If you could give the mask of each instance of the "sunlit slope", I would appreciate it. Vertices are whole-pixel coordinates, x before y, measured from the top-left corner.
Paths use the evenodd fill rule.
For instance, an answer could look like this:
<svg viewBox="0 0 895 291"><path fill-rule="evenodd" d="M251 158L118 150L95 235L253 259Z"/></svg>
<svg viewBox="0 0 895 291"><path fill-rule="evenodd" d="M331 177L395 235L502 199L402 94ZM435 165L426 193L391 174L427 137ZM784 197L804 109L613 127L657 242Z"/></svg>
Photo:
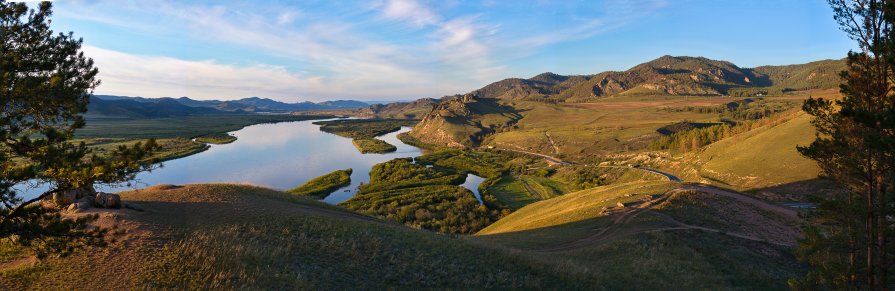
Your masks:
<svg viewBox="0 0 895 291"><path fill-rule="evenodd" d="M478 235L483 235L522 231L568 224L604 216L606 209L616 207L617 203L626 203L648 199L655 195L661 194L678 186L680 184L664 181L652 181L648 182L637 182L609 185L566 194L555 198L534 203L526 206L505 217L479 232Z"/></svg>
<svg viewBox="0 0 895 291"><path fill-rule="evenodd" d="M62 259L51 259L38 265L7 269L0 263L0 285L10 290L34 289L41 290L192 289L363 289L410 288L493 288L576 289L595 283L582 273L574 274L559 271L557 266L499 249L469 243L456 238L382 221L312 200L277 191L252 186L215 184L211 185L160 186L122 194L125 202L140 206L144 211L125 209L100 211L102 225L112 228L111 246L102 248L88 249ZM81 274L82 270L103 274L102 279Z"/></svg>
<svg viewBox="0 0 895 291"><path fill-rule="evenodd" d="M750 188L765 187L817 178L820 169L815 162L800 155L797 150L796 146L810 144L815 138L815 130L810 123L811 117L803 112L799 112L791 119L779 125L767 128L759 128L743 134L717 142L708 146L699 155L700 162L704 163L702 167L701 175L732 185Z"/></svg>
<svg viewBox="0 0 895 291"><path fill-rule="evenodd" d="M672 285L681 290L705 289L787 290L786 279L801 275L804 270L792 255L792 247L798 236L798 219L795 211L736 193L713 188L686 186L668 182L635 182L580 191L526 206L478 233L472 240L489 245L501 245L517 249L524 253L540 254L566 263L567 269L585 268L596 277L609 279L602 284L610 289L662 289Z"/></svg>
<svg viewBox="0 0 895 291"><path fill-rule="evenodd" d="M612 233L611 240L588 240L608 219L597 214L605 206L612 208L618 202L638 201L678 186L667 182L641 182L583 191L537 203L519 211L539 221L533 224L516 221L522 231L459 238L404 227L282 192L244 185L207 185L159 186L123 194L126 202L144 208L144 212L126 209L101 211L101 222L112 229L111 246L86 250L62 259L52 259L34 266L24 265L11 269L0 266L0 285L12 290L32 289L95 290L124 289L484 289L507 288L534 289L660 289L672 285L684 289L721 289L786 290L786 279L799 275L798 265L792 258L788 247L743 239L722 233L689 229L656 232L657 217L644 214L618 225L624 231ZM691 203L661 211L682 222L694 224L713 221L689 214L701 209L706 198L695 196ZM721 219L724 224L708 223L703 225L739 232L752 224L728 223L754 219ZM532 234L543 237L541 250L520 250L508 241L532 242ZM82 275L84 269L103 274L102 280ZM559 226L556 231L542 231L545 225ZM723 212L705 212L716 219ZM729 201L715 203L728 210ZM735 214L745 213L737 208L729 209Z"/></svg>

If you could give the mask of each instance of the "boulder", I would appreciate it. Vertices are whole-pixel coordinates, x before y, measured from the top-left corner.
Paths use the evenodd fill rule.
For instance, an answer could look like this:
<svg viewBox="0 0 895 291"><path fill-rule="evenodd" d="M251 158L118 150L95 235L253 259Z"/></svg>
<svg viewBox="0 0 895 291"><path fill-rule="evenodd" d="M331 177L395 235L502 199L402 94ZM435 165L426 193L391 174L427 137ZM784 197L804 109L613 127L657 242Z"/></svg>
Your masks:
<svg viewBox="0 0 895 291"><path fill-rule="evenodd" d="M98 192L95 199L95 203L98 207L109 208L119 208L122 206L121 203L120 196L116 194L100 192Z"/></svg>
<svg viewBox="0 0 895 291"><path fill-rule="evenodd" d="M65 191L57 192L53 193L51 197L51 201L58 207L63 207L69 205L75 201L77 192L74 190L63 190Z"/></svg>
<svg viewBox="0 0 895 291"><path fill-rule="evenodd" d="M89 209L92 205L93 204L85 201L80 201L69 204L66 210L72 212L76 212Z"/></svg>
<svg viewBox="0 0 895 291"><path fill-rule="evenodd" d="M95 196L97 192L93 186L94 185L87 185L81 187L74 190L77 198L89 197L93 197Z"/></svg>
<svg viewBox="0 0 895 291"><path fill-rule="evenodd" d="M80 203L83 202L88 204L89 205L94 205L95 203L95 196L85 196L76 200L76 203Z"/></svg>
<svg viewBox="0 0 895 291"><path fill-rule="evenodd" d="M66 190L59 192L54 193L50 198L51 202L57 207L65 207L83 198L88 197L92 199L96 194L96 192L93 186L89 185L90 186L83 186L79 188Z"/></svg>
<svg viewBox="0 0 895 291"><path fill-rule="evenodd" d="M90 208L93 204L94 203L84 201L81 201L71 204L74 205L80 210L85 210Z"/></svg>

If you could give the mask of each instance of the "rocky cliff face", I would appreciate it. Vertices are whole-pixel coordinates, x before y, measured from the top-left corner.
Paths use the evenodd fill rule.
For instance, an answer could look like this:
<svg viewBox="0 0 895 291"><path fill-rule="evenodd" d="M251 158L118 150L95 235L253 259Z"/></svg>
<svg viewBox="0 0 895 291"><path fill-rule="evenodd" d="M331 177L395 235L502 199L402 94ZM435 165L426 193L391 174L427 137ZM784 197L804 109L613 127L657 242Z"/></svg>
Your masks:
<svg viewBox="0 0 895 291"><path fill-rule="evenodd" d="M471 147L478 146L486 135L513 125L521 116L510 107L499 105L496 99L478 97L478 91L458 97L447 98L433 107L431 111L415 126L410 135L425 143L450 147Z"/></svg>

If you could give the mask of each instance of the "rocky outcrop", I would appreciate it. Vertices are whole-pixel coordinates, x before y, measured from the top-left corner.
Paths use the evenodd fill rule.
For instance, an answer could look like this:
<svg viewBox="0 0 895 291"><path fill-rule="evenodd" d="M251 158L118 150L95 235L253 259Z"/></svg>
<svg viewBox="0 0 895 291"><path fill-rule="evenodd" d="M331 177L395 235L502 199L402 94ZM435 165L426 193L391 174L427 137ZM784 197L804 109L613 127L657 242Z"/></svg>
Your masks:
<svg viewBox="0 0 895 291"><path fill-rule="evenodd" d="M121 208L122 204L121 201L120 196L116 194L109 193L97 192L95 199L95 205L99 207L106 208Z"/></svg>
<svg viewBox="0 0 895 291"><path fill-rule="evenodd" d="M376 104L369 107L370 111L373 116L380 118L413 119L417 119L421 118L432 109L433 106L439 102L437 100L430 98L424 98L411 102L398 102L386 104Z"/></svg>
<svg viewBox="0 0 895 291"><path fill-rule="evenodd" d="M433 107L431 111L419 122L409 134L423 143L457 148L478 146L488 134L513 125L521 116L510 107L500 105L495 98L480 98L476 92L460 96L447 98Z"/></svg>
<svg viewBox="0 0 895 291"><path fill-rule="evenodd" d="M91 197L97 194L93 186L84 186L79 188L60 191L61 192L54 192L50 197L49 202L54 206L59 208L63 208L75 202L79 199L85 197Z"/></svg>

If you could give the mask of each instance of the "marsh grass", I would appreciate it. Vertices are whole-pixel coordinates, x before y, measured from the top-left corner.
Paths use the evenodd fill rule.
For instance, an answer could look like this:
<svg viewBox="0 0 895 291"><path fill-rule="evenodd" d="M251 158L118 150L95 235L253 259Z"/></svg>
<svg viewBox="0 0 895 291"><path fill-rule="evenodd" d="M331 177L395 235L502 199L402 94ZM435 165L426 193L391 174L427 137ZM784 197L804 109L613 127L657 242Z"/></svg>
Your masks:
<svg viewBox="0 0 895 291"><path fill-rule="evenodd" d="M338 170L312 179L297 187L287 191L289 193L297 195L313 197L317 199L322 199L340 188L350 185L351 181L350 176L354 170L350 169Z"/></svg>
<svg viewBox="0 0 895 291"><path fill-rule="evenodd" d="M355 147L363 154L370 153L387 153L396 151L397 147L386 142L382 140L374 138L362 138L358 139L353 139L352 142Z"/></svg>
<svg viewBox="0 0 895 291"><path fill-rule="evenodd" d="M237 140L237 137L233 136L228 133L214 133L216 134L211 134L198 137L195 140L198 142L212 144L226 144L231 143Z"/></svg>

